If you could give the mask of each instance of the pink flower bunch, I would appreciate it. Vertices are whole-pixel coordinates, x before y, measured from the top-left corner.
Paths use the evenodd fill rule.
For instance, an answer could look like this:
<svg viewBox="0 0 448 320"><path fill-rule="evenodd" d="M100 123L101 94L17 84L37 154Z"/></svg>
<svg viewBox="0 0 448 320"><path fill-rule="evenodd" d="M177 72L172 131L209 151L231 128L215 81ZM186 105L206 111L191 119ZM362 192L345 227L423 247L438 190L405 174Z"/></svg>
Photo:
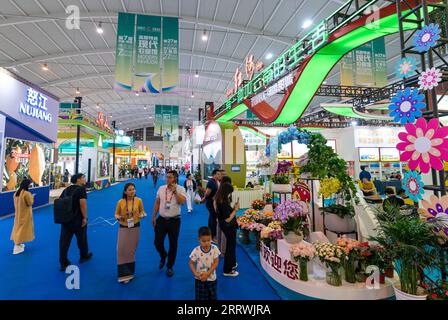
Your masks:
<svg viewBox="0 0 448 320"><path fill-rule="evenodd" d="M361 245L361 241L360 243L359 241L354 239L348 238L344 235L343 236L337 239L336 244L343 249L346 255L347 256L348 256L353 252L355 252L360 249Z"/></svg>
<svg viewBox="0 0 448 320"><path fill-rule="evenodd" d="M260 223L254 222L253 222L251 223L247 226L247 228L250 232L251 231L261 232L266 226Z"/></svg>
<svg viewBox="0 0 448 320"><path fill-rule="evenodd" d="M304 202L292 199L291 199L282 203L276 207L274 215L274 219L282 221L284 224L289 218L306 217L309 210L308 205Z"/></svg>
<svg viewBox="0 0 448 320"><path fill-rule="evenodd" d="M299 259L304 259L308 261L313 258L316 254L316 251L313 245L304 241L301 241L300 243L292 245L289 250L292 255L292 256L296 261Z"/></svg>
<svg viewBox="0 0 448 320"><path fill-rule="evenodd" d="M244 216L245 216L250 219L256 220L260 220L260 212L261 211L250 208L244 212Z"/></svg>

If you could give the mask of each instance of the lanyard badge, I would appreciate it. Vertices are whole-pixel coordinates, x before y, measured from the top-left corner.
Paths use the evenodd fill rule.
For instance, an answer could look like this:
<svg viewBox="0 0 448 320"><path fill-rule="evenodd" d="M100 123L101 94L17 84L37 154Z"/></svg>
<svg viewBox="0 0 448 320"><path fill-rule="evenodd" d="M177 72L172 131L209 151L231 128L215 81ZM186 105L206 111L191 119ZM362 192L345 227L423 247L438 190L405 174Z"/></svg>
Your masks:
<svg viewBox="0 0 448 320"><path fill-rule="evenodd" d="M135 199L133 199L132 204L132 209L130 213L129 210L128 203L126 200L126 216L127 220L128 228L133 228L134 226L134 217L133 219L134 211L134 203Z"/></svg>
<svg viewBox="0 0 448 320"><path fill-rule="evenodd" d="M175 193L172 193L170 198L168 200L168 186L165 191L165 209L168 210L169 210L171 206L171 202L173 198L174 194Z"/></svg>

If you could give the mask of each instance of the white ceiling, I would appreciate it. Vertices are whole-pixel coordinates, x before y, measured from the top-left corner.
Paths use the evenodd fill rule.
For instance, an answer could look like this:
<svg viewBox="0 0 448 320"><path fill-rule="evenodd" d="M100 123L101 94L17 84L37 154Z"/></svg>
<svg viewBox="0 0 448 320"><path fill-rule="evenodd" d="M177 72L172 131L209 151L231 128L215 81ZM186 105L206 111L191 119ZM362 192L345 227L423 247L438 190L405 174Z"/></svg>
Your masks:
<svg viewBox="0 0 448 320"><path fill-rule="evenodd" d="M307 31L301 28L303 21L310 18L316 23L333 13L344 2L339 0L159 0L0 0L0 67L5 67L56 95L63 101L73 101L76 88L80 88L84 103L83 107L93 114L100 110L112 117L122 129L133 129L153 125L154 103L179 105L181 110L180 124L197 120L198 108L204 107L205 101L213 101L217 107L224 102L226 89L232 86L232 77L236 67L241 66L247 54L251 54L269 64L265 57L268 51L276 57ZM113 91L117 21L117 14L121 11L179 17L180 61L179 89L176 94L153 95L141 93L139 97L132 94ZM66 7L70 5L77 5L81 12L80 30L69 30L65 28ZM398 36L387 37L388 74L392 77L395 60L399 57ZM339 82L338 67L327 78L327 84L335 84ZM329 102L329 98L315 98L311 108L317 108L321 102ZM101 20L104 31L103 35L96 33L96 26ZM205 42L200 39L204 29L210 38ZM49 71L42 71L42 63L48 63ZM197 69L200 77L194 78ZM195 97L191 98L192 91Z"/></svg>

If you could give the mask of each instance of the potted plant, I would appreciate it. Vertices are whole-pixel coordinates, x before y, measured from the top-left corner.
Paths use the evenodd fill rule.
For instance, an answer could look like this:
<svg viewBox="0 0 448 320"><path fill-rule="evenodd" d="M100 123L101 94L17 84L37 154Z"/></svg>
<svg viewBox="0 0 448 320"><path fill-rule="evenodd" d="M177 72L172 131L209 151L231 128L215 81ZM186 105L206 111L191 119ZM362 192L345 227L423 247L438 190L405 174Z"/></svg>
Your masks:
<svg viewBox="0 0 448 320"><path fill-rule="evenodd" d="M344 250L344 258L342 263L344 270L345 280L350 283L356 283L355 262L356 264L358 256L359 250L360 242L356 240L344 236L338 238L336 242L337 245Z"/></svg>
<svg viewBox="0 0 448 320"><path fill-rule="evenodd" d="M257 200L259 199L255 200L254 200L251 205L252 209L257 210L263 210L265 206L265 202L262 200Z"/></svg>
<svg viewBox="0 0 448 320"><path fill-rule="evenodd" d="M339 273L339 269L341 265L342 261L344 257L344 252L342 248L334 244L330 243L322 243L317 240L314 244L317 256L322 263L325 263L326 267L330 269L326 274L326 280L329 285L336 286L342 286L342 281L341 276Z"/></svg>
<svg viewBox="0 0 448 320"><path fill-rule="evenodd" d="M277 252L277 240L282 239L282 233L281 224L279 228L274 225L270 224L270 225L266 226L261 230L260 235L260 240L267 246L271 249L271 251Z"/></svg>
<svg viewBox="0 0 448 320"><path fill-rule="evenodd" d="M313 245L305 241L301 241L300 243L292 245L289 250L291 254L292 259L299 263L299 270L300 268L299 279L302 281L308 281L308 271L307 267L308 263L315 255L316 251Z"/></svg>
<svg viewBox="0 0 448 320"><path fill-rule="evenodd" d="M345 233L350 232L356 230L356 223L354 219L355 214L354 209L352 205L333 204L323 208L323 214L325 214L325 226L331 231Z"/></svg>
<svg viewBox="0 0 448 320"><path fill-rule="evenodd" d="M247 228L248 228L249 231L252 232L255 238L256 248L259 251L261 247L261 243L260 234L261 232L266 226L260 223L253 221L255 222L250 223Z"/></svg>
<svg viewBox="0 0 448 320"><path fill-rule="evenodd" d="M272 187L272 191L275 192L287 193L292 191L292 188L290 184L290 179L288 175L288 174L283 173L279 173L272 176L272 181L273 185Z"/></svg>
<svg viewBox="0 0 448 320"><path fill-rule="evenodd" d="M249 230L248 228L249 224L253 222L253 220L248 217L243 215L237 218L237 223L240 229L239 239L242 244L248 244L250 243Z"/></svg>
<svg viewBox="0 0 448 320"><path fill-rule="evenodd" d="M359 260L357 276L360 276L359 282L365 282L367 276L365 273L367 266L371 265L378 266L380 273L380 284L384 284L385 282L386 273L390 265L388 258L385 251L383 247L365 242L359 243ZM393 268L392 271L392 276L389 278L393 278Z"/></svg>
<svg viewBox="0 0 448 320"><path fill-rule="evenodd" d="M384 219L384 217L378 220L377 236L371 237L371 240L376 242L384 248L389 256L394 261L394 265L400 279L399 283L394 285L395 295L398 300L426 300L427 294L421 285L421 281L425 275L425 270L434 267L437 260L437 253L436 249L438 242L438 237L433 233L432 226L418 217L413 217L397 215L390 219Z"/></svg>
<svg viewBox="0 0 448 320"><path fill-rule="evenodd" d="M304 237L308 237L309 233L309 228L308 215L309 209L307 204L301 201L290 199L278 205L275 210L274 215L274 219L281 221L283 230L283 238L289 243L297 243L303 240Z"/></svg>

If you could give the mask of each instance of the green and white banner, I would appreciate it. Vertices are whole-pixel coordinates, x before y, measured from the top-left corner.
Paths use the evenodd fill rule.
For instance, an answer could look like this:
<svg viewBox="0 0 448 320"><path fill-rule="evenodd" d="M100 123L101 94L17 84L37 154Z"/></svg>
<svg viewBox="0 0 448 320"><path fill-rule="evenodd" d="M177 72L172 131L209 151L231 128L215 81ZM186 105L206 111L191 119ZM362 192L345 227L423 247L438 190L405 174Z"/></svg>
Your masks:
<svg viewBox="0 0 448 320"><path fill-rule="evenodd" d="M341 85L352 86L359 86L382 87L387 86L387 72L385 48L385 42L384 38L379 38L368 43L350 52L341 60L340 67Z"/></svg>
<svg viewBox="0 0 448 320"><path fill-rule="evenodd" d="M173 91L178 84L179 69L178 36L178 18L172 18L156 16L123 13L119 13L118 22L115 79L115 90L156 93Z"/></svg>
<svg viewBox="0 0 448 320"><path fill-rule="evenodd" d="M162 117L162 105L156 105L155 108L155 113L154 132L154 136L161 136Z"/></svg>
<svg viewBox="0 0 448 320"><path fill-rule="evenodd" d="M179 129L178 131L179 123L179 107L177 106L156 105L155 110L155 115L154 136L163 136L164 139L171 141L177 141L179 134Z"/></svg>

